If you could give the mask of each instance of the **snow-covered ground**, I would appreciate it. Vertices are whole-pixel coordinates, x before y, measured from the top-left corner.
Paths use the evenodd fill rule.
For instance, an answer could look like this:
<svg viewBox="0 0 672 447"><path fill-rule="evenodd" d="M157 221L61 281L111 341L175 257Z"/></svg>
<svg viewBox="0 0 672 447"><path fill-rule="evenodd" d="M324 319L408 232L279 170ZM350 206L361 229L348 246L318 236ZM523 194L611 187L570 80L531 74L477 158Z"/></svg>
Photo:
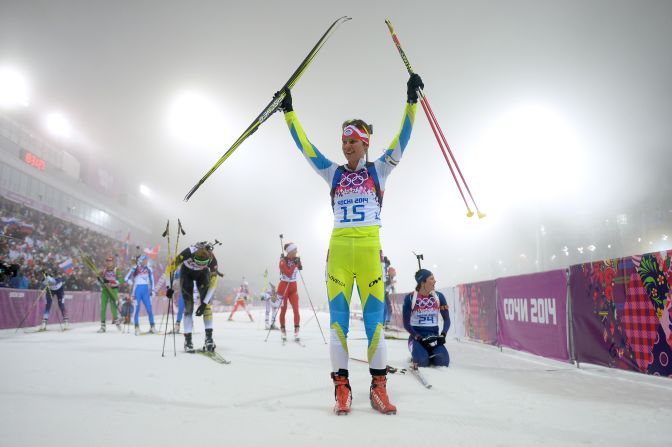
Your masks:
<svg viewBox="0 0 672 447"><path fill-rule="evenodd" d="M60 332L57 325L44 333L0 331L0 446L226 446L394 446L425 445L484 446L670 446L672 441L669 428L672 417L672 380L582 365L581 369L565 364L469 342L449 341L451 368L423 370L433 388L427 391L412 375L389 375L388 390L399 410L397 416L384 416L373 411L368 401L369 374L367 364L353 361L350 367L354 399L352 414L339 418L332 413L333 398L328 350L308 309L303 309L305 348L291 342L282 347L278 331L272 332L267 343L257 310L253 324L240 312L234 322L227 322L225 313L215 315L215 338L220 353L233 362L222 366L203 356L182 353L182 336L177 337L178 351L174 358L170 336L166 357L161 356L163 336L121 334L113 327L104 334L97 334L98 324L76 324L71 331ZM352 321L350 348L352 357L365 358L366 346L362 322ZM404 366L409 355L404 341L388 340L389 364ZM201 321L196 321L195 345L202 345L204 335ZM328 316L321 313L322 328L327 328Z"/></svg>

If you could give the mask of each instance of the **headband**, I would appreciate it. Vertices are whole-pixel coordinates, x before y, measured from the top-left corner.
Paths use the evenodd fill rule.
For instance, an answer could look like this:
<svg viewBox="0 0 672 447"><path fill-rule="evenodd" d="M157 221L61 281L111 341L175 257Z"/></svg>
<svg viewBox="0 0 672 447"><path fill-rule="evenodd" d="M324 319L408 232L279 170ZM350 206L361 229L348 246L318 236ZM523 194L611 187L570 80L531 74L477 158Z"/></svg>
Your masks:
<svg viewBox="0 0 672 447"><path fill-rule="evenodd" d="M352 138L357 139L368 145L369 143L369 134L364 130L359 128L354 125L350 124L345 127L343 131L342 139L347 139Z"/></svg>

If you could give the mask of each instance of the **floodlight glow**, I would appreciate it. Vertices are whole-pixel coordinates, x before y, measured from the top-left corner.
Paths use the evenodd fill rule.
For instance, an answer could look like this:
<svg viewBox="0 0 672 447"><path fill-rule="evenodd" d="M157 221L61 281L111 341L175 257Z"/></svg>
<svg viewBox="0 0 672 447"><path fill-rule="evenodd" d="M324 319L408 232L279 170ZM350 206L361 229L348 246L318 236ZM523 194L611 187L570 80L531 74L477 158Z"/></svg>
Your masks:
<svg viewBox="0 0 672 447"><path fill-rule="evenodd" d="M142 195L149 196L151 195L151 192L149 188L143 184L142 183L139 187L139 190Z"/></svg>
<svg viewBox="0 0 672 447"><path fill-rule="evenodd" d="M60 112L53 112L48 115L47 116L45 121L47 130L54 136L59 138L68 139L72 136L72 128L70 123L66 116Z"/></svg>
<svg viewBox="0 0 672 447"><path fill-rule="evenodd" d="M587 248L589 251L594 252L596 250L596 246L591 244Z"/></svg>
<svg viewBox="0 0 672 447"><path fill-rule="evenodd" d="M524 191L525 201L532 195L543 197L570 193L581 186L576 180L583 178L582 170L585 165L582 159L581 139L568 118L560 110L556 110L550 105L530 103L515 106L501 114L483 133L483 137L476 149L489 159L487 164L478 165L482 175L480 179L489 179L491 184L482 184L482 189L493 195L492 202L504 205L516 197L524 196L519 192ZM571 171L574 181L566 182L567 176Z"/></svg>
<svg viewBox="0 0 672 447"><path fill-rule="evenodd" d="M209 145L214 145L223 140L223 124L225 120L224 115L215 102L203 94L191 91L187 91L178 95L170 107L168 117L168 125L171 133L182 142Z"/></svg>
<svg viewBox="0 0 672 447"><path fill-rule="evenodd" d="M28 85L24 76L17 70L11 67L2 67L0 70L0 107L5 108L10 108L20 106L25 107L29 105Z"/></svg>
<svg viewBox="0 0 672 447"><path fill-rule="evenodd" d="M667 234L663 234L661 239L664 241L667 241L668 240L668 236Z"/></svg>

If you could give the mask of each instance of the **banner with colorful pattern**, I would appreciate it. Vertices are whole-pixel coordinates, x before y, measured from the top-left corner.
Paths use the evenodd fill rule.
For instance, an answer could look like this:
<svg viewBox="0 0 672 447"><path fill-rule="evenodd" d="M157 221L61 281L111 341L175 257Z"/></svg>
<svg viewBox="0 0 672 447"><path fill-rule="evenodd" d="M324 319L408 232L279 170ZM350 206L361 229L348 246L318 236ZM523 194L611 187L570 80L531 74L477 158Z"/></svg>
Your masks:
<svg viewBox="0 0 672 447"><path fill-rule="evenodd" d="M461 285L457 286L459 297L461 310L463 317L464 330L466 337L486 343L491 344L496 344L497 340L497 317L496 294L496 282L495 280L481 282Z"/></svg>
<svg viewBox="0 0 672 447"><path fill-rule="evenodd" d="M671 273L670 266L672 251L647 254L572 266L570 276L575 354L577 361L592 363L650 374L672 377L672 299L670 295Z"/></svg>

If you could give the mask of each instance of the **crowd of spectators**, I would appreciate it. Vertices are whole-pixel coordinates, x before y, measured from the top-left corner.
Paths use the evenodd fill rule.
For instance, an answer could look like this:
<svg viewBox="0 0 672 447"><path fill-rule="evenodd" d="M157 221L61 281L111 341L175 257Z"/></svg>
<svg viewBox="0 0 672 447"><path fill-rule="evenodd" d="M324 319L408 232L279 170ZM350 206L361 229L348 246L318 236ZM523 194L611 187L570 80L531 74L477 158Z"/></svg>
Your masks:
<svg viewBox="0 0 672 447"><path fill-rule="evenodd" d="M99 286L93 274L81 261L80 251L89 256L99 268L103 266L104 260L108 255L117 256L117 263L124 273L128 270L129 266L128 250L124 243L101 234L12 201L0 196L0 287L24 288L35 289L40 288L44 272L59 275L66 279L65 290L80 291L90 291L99 290ZM71 271L69 267L70 261L72 265ZM69 272L64 272L67 267Z"/></svg>

